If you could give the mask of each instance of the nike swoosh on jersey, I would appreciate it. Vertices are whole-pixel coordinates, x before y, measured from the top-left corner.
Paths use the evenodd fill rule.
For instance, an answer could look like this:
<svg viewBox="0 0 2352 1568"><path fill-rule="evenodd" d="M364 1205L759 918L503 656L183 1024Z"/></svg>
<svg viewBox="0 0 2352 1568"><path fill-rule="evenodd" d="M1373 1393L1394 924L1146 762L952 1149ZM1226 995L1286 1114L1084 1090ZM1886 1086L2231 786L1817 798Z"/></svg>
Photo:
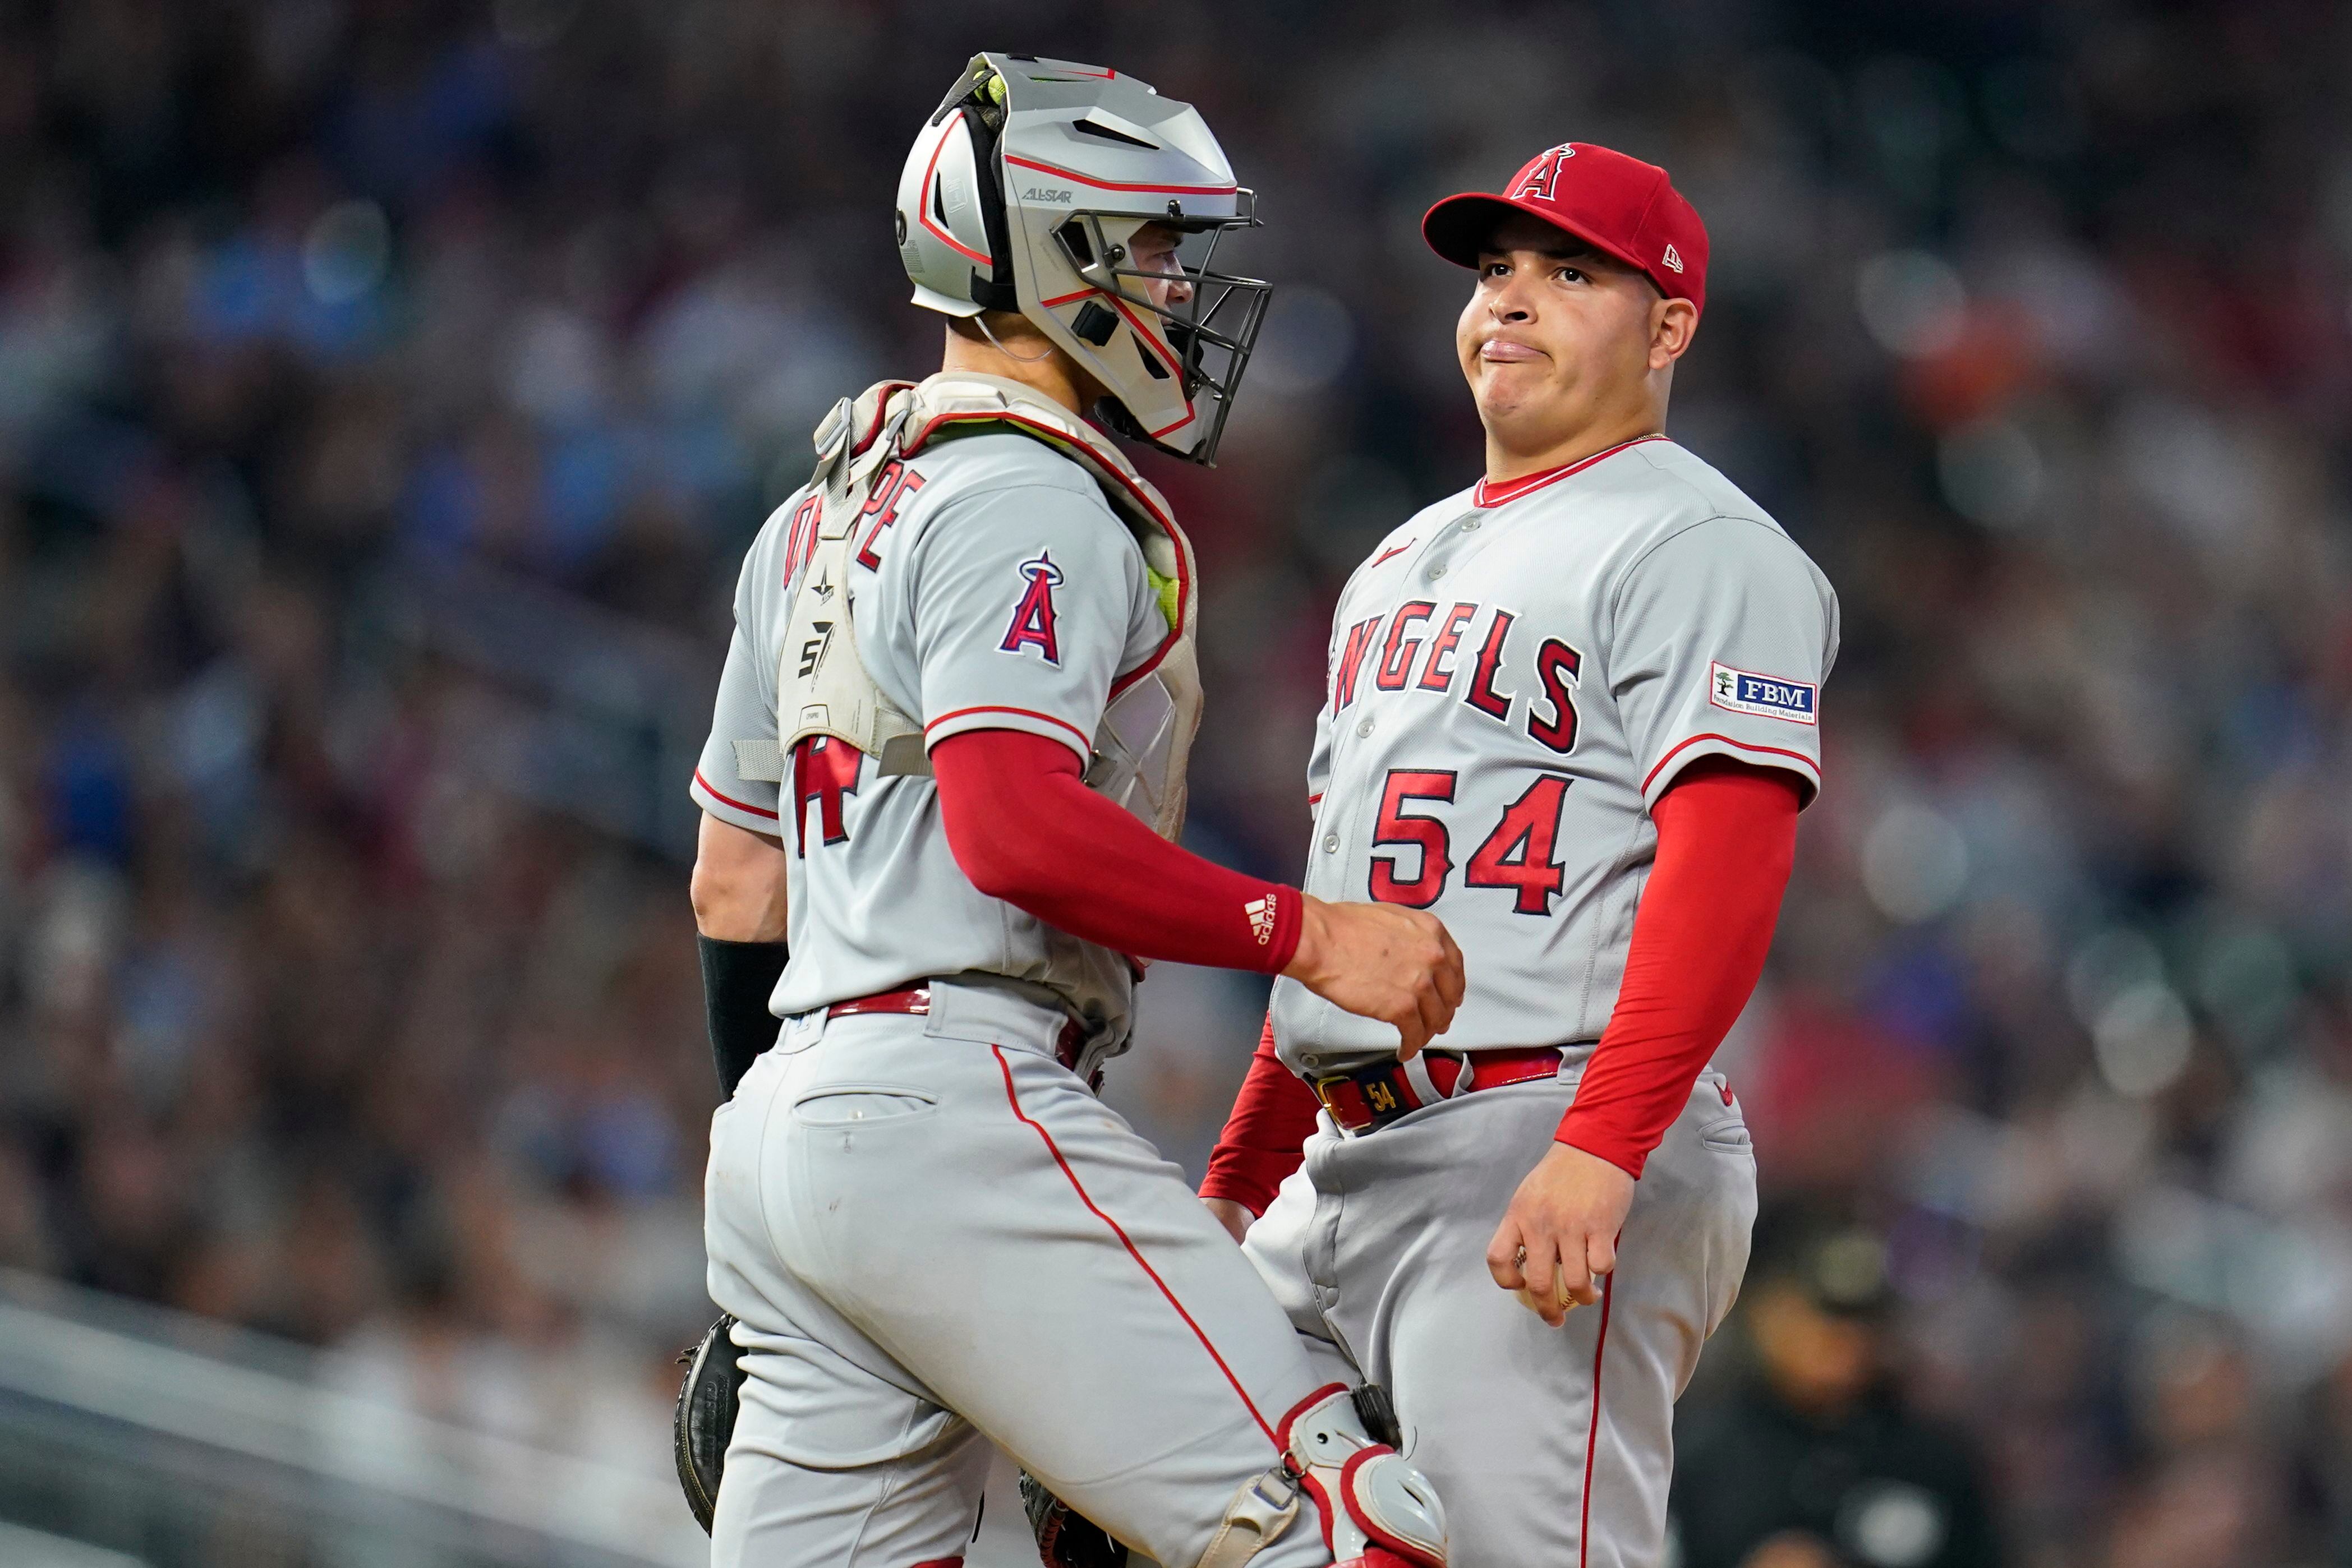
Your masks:
<svg viewBox="0 0 2352 1568"><path fill-rule="evenodd" d="M1410 549L1415 541L1409 539L1402 544L1381 553L1374 558L1370 564L1375 566Z"/></svg>

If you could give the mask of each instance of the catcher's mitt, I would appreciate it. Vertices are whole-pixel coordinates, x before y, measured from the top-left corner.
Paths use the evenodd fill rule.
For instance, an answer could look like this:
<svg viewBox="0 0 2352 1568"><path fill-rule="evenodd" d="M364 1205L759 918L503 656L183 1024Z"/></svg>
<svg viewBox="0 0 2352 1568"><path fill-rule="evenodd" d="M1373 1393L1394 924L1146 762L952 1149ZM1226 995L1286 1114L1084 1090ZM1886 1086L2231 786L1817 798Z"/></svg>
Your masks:
<svg viewBox="0 0 2352 1568"><path fill-rule="evenodd" d="M1038 1545L1041 1563L1047 1568L1124 1568L1129 1560L1128 1549L1055 1495L1024 1469L1019 1474L1019 1494Z"/></svg>
<svg viewBox="0 0 2352 1568"><path fill-rule="evenodd" d="M729 1333L738 1321L732 1314L722 1314L698 1345L681 1354L677 1361L688 1368L677 1401L674 1427L674 1454L678 1479L692 1513L706 1532L710 1531L724 1464L724 1457L737 1420L740 1389L746 1377Z"/></svg>

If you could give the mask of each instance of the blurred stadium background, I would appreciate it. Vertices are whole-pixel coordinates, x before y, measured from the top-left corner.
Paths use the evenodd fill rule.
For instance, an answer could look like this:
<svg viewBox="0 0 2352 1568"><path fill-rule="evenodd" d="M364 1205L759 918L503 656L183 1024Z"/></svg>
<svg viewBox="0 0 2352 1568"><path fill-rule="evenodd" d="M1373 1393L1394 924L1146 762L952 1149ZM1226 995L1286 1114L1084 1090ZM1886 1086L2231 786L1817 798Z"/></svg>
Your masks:
<svg viewBox="0 0 2352 1568"><path fill-rule="evenodd" d="M1722 1546L1732 1563L2200 1568L2352 1563L2352 15L2331 4L1920 3L891 5L840 0L82 0L0 6L0 1561L23 1565L694 1562L699 1539L667 1480L670 1356L702 1328L698 1184L712 1085L684 890L689 759L704 730L740 549L807 460L806 430L835 395L936 362L937 322L905 306L886 209L911 131L979 47L1107 61L1202 105L1268 219L1232 254L1280 288L1217 472L1152 464L1202 548L1212 722L1194 772L1196 847L1265 873L1295 875L1306 824L1299 783L1333 591L1371 538L1477 471L1477 429L1449 352L1464 279L1419 244L1423 207L1572 135L1668 163L1714 231L1711 308L1675 396L1672 431L1769 506L1841 590L1846 638L1828 696L1827 763L1767 984L1726 1050L1777 1206L1863 1227L1883 1274L1865 1368L1884 1418L1933 1433L1989 1503L1998 1555L1888 1526ZM1260 992L1223 976L1156 971L1113 1098L1197 1174L1255 1035ZM1752 1297L1685 1406L1691 1423L1732 1423L1772 1387ZM1689 1487L1676 1500L1692 1568L1720 1523ZM999 1509L974 1566L1021 1558Z"/></svg>

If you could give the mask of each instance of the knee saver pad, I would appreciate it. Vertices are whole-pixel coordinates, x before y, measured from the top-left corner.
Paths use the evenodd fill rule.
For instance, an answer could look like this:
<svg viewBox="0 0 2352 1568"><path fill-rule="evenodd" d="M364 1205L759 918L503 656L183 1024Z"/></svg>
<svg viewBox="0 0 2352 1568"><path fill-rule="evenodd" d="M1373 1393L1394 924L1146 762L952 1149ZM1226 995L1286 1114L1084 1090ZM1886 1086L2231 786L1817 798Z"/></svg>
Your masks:
<svg viewBox="0 0 2352 1568"><path fill-rule="evenodd" d="M1443 1507L1431 1482L1391 1448L1370 1437L1346 1387L1334 1384L1308 1396L1284 1419L1276 1437L1285 1446L1285 1465L1317 1503L1335 1561L1342 1565L1378 1552L1391 1553L1415 1568L1443 1568L1446 1561L1446 1535Z"/></svg>
<svg viewBox="0 0 2352 1568"><path fill-rule="evenodd" d="M1301 1493L1314 1500L1325 1542L1340 1568L1361 1562L1411 1568L1445 1568L1446 1533L1443 1508L1431 1483L1391 1448L1370 1437L1346 1387L1334 1384L1311 1395L1285 1417L1276 1436L1285 1450L1276 1468L1239 1490L1198 1568L1239 1568L1286 1531L1301 1511Z"/></svg>

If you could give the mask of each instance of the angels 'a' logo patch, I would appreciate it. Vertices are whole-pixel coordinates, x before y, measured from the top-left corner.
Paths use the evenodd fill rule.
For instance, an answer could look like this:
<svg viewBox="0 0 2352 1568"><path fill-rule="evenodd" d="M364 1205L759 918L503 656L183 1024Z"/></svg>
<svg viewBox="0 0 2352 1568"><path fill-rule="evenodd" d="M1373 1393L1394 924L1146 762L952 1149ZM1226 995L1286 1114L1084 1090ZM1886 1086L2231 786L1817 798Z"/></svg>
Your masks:
<svg viewBox="0 0 2352 1568"><path fill-rule="evenodd" d="M1036 647L1048 664L1058 666L1057 612L1052 592L1064 580L1063 570L1042 550L1040 555L1024 562L1016 569L1027 585L1013 612L1000 650L1015 654L1031 646Z"/></svg>
<svg viewBox="0 0 2352 1568"><path fill-rule="evenodd" d="M1712 705L1729 711L1810 726L1817 725L1818 685L1741 670L1717 662L1709 663L1709 699Z"/></svg>
<svg viewBox="0 0 2352 1568"><path fill-rule="evenodd" d="M1554 200L1554 192L1561 163L1575 156L1575 147L1570 143L1562 143L1545 152L1524 171L1513 193L1516 199L1532 199L1548 202Z"/></svg>

